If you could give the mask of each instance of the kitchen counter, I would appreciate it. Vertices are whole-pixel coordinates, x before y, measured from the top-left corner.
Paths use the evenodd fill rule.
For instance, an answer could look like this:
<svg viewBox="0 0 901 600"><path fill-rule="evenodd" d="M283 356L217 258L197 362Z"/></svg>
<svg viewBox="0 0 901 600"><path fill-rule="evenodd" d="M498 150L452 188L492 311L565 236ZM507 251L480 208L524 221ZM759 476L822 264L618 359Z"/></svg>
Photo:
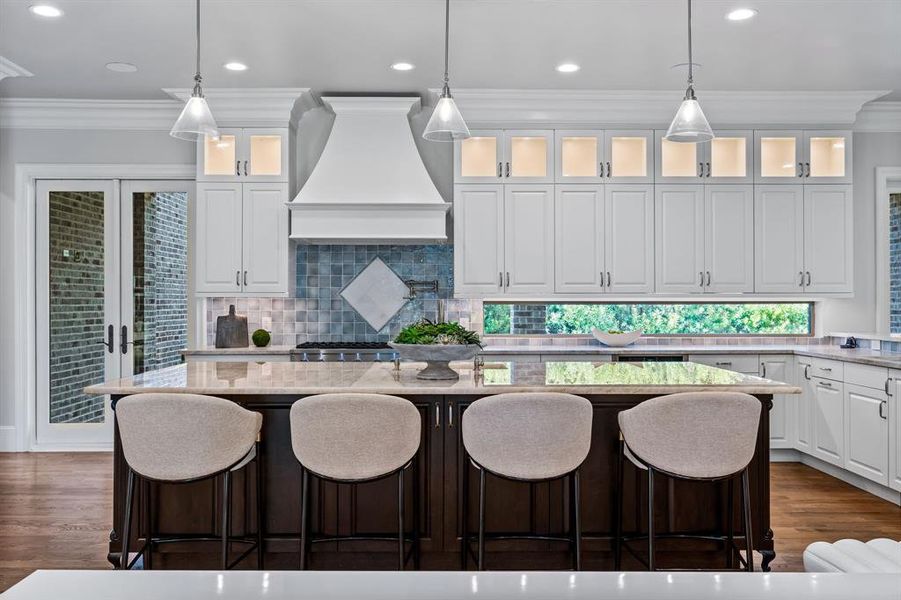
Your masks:
<svg viewBox="0 0 901 600"><path fill-rule="evenodd" d="M234 348L220 348L210 347L191 349L183 349L180 353L184 356L211 356L234 355L258 355L262 356L269 355L289 355L294 346L280 345L274 346L259 347L253 346Z"/></svg>
<svg viewBox="0 0 901 600"><path fill-rule="evenodd" d="M602 395L643 394L657 395L686 391L737 391L753 394L786 394L801 393L799 388L783 383L694 363L546 362L516 362L514 358L509 362L497 362L477 371L470 362L453 363L461 378L456 381L429 381L417 379L415 374L425 365L403 362L398 370L391 363L205 362L192 362L88 387L85 393L120 395L153 392L246 395L273 394L310 394L344 392L379 393L401 395L462 395L544 391Z"/></svg>

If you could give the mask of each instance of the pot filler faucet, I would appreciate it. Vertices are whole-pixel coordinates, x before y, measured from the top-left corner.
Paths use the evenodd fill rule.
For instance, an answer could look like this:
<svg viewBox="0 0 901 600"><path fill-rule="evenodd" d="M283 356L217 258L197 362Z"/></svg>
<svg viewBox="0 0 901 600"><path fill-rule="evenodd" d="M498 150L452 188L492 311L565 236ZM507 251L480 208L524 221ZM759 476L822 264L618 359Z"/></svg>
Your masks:
<svg viewBox="0 0 901 600"><path fill-rule="evenodd" d="M407 286L409 290L409 294L403 298L410 300L416 299L419 293L432 293L436 295L437 311L436 320L439 324L445 321L445 310L444 301L438 297L439 289L439 284L438 280L405 280L404 282Z"/></svg>

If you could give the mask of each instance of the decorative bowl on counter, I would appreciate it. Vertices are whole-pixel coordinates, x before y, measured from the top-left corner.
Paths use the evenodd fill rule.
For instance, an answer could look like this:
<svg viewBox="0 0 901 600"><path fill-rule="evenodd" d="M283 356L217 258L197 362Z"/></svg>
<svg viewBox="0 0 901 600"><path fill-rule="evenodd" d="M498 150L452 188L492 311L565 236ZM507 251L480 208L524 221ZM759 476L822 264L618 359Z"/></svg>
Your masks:
<svg viewBox="0 0 901 600"><path fill-rule="evenodd" d="M592 332L595 338L602 343L608 346L615 347L624 347L635 343L641 336L643 332L640 330L628 332L616 331L603 331L593 328Z"/></svg>
<svg viewBox="0 0 901 600"><path fill-rule="evenodd" d="M459 378L459 374L449 367L449 361L471 360L482 350L478 344L404 344L389 342L390 346L397 351L401 359L416 362L427 362L427 367L417 373L417 378L427 380L455 380Z"/></svg>

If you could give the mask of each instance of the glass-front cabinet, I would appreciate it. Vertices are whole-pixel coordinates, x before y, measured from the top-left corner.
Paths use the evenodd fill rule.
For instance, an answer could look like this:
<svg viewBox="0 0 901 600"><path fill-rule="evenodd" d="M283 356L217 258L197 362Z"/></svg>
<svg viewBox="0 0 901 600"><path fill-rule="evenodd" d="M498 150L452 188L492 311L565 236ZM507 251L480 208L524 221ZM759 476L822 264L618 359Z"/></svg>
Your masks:
<svg viewBox="0 0 901 600"><path fill-rule="evenodd" d="M593 183L606 182L629 183L645 183L653 181L653 132L649 130L556 130L555 135L555 182L560 183Z"/></svg>
<svg viewBox="0 0 901 600"><path fill-rule="evenodd" d="M783 130L770 131L758 130L755 134L756 159L755 168L755 181L759 183L851 183L851 132L847 131L825 130L821 131Z"/></svg>
<svg viewBox="0 0 901 600"><path fill-rule="evenodd" d="M554 130L473 130L470 138L455 142L455 183L554 183Z"/></svg>
<svg viewBox="0 0 901 600"><path fill-rule="evenodd" d="M685 143L668 141L664 137L666 131L658 130L655 134L657 152L655 182L660 183L695 183L699 182L724 183L750 183L752 179L753 152L752 147L753 132L748 130L725 130L715 131L716 136L712 141L704 143Z"/></svg>
<svg viewBox="0 0 901 600"><path fill-rule="evenodd" d="M284 182L288 180L288 130L280 128L268 129L249 128L241 129L230 129L224 128L219 130L219 137L206 136L198 142L197 173L197 181L209 181Z"/></svg>

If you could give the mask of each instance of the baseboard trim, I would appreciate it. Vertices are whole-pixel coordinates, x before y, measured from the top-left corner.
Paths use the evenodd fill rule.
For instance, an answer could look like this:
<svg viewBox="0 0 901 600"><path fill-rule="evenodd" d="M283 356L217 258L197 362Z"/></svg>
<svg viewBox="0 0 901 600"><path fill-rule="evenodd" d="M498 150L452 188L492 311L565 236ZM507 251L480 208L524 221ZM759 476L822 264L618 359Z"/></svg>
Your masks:
<svg viewBox="0 0 901 600"><path fill-rule="evenodd" d="M17 450L16 443L16 428L13 426L0 426L0 452L14 452Z"/></svg>
<svg viewBox="0 0 901 600"><path fill-rule="evenodd" d="M794 449L771 449L771 462L797 462L815 469L896 505L901 506L901 493L892 489L867 479L855 473L846 470Z"/></svg>

